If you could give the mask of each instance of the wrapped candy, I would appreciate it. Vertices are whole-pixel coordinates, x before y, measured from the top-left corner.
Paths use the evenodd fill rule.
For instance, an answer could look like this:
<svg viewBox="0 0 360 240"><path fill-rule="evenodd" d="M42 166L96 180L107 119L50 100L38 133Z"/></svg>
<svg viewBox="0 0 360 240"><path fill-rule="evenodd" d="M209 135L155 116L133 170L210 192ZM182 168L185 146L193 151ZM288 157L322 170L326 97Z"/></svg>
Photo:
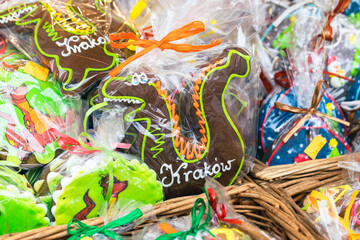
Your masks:
<svg viewBox="0 0 360 240"><path fill-rule="evenodd" d="M330 113L329 115L319 112L318 108L321 103L326 90L326 88L319 97L323 81L319 81L314 94L310 109L317 115L312 117L312 112L296 107L291 107L280 102L275 102L274 106L285 112L278 112L278 117L267 121L271 124L281 123L275 128L266 128L273 132L276 137L272 139L269 135L265 135L270 137L269 146L266 150L263 158L269 165L273 165L293 163L305 161L310 159L334 157L345 153L345 151L352 151L344 138L344 127L338 125L343 124L348 124L346 121L336 118ZM296 118L291 118L287 123L283 124L275 119L286 119L285 115L290 115L290 113L301 113L306 115ZM330 111L335 109L328 106L335 106L328 102L325 106ZM262 135L260 140L264 141L264 135ZM341 109L337 112L342 114ZM274 131L281 132L278 134ZM321 119L328 118L329 120ZM261 132L264 127L261 127Z"/></svg>
<svg viewBox="0 0 360 240"><path fill-rule="evenodd" d="M339 186L324 188L320 188L320 191L314 191L306 197L304 203L305 205L303 209L312 216L315 224L321 233L325 235L329 239L348 239L352 237L356 238L360 236L358 216L358 205L360 201L358 196L359 190L359 184L345 184Z"/></svg>
<svg viewBox="0 0 360 240"><path fill-rule="evenodd" d="M37 199L34 195L34 191L29 186L29 184L25 177L7 167L0 166L0 235L10 233L26 231L31 229L43 227L49 225L49 219L46 217L47 209L46 205Z"/></svg>
<svg viewBox="0 0 360 240"><path fill-rule="evenodd" d="M188 127L189 137L180 132L180 118L177 114L176 106L161 85L161 75L153 75L149 73L134 74L124 78L113 78L101 85L102 91L100 96L104 101L115 103L127 102L135 105L139 116L134 119L135 123L145 118L149 119L150 126L144 128L137 124L137 129L140 133L139 142L141 157L151 168L155 170L160 178L168 196L173 196L197 192L194 184L200 186L202 182L193 180L203 179L206 175L211 176L218 175L220 180L227 184L231 183L238 173L242 164L244 151L243 141L235 121L223 114L224 110L211 99L216 96L221 96L221 91L216 95L209 95L213 91L212 82L219 91L222 86L226 86L226 77L221 80L225 80L222 84L216 73L211 70L216 68L225 72L220 73L228 77L232 74L236 74L246 76L249 70L247 61L248 57L242 49L231 48L225 50L223 54L209 62L209 66L204 68L203 74L209 72L207 79L208 87L204 85L203 89L205 98L210 98L198 100L211 103L200 107L195 104L195 110L189 109L189 117L184 113L183 117L189 122L191 116L198 116L198 130ZM199 83L196 83L194 93L183 97L184 101L191 101L191 96L198 96L196 89L203 85L199 77ZM207 121L202 115L208 112L215 116ZM191 131L199 131L200 141L193 137ZM221 63L227 55L229 60L225 64L229 68L221 68L225 63ZM146 132L151 132L153 137L146 136ZM187 187L185 183L191 184L192 188ZM213 136L210 141L209 130ZM171 124L169 120L178 121ZM223 124L220 128L219 123ZM175 139L175 145L172 144Z"/></svg>
<svg viewBox="0 0 360 240"><path fill-rule="evenodd" d="M84 95L115 66L122 60L133 54L131 50L118 51L109 45L108 33L117 32L126 32L137 33L135 29L126 23L126 21L119 12L114 2L89 0L79 1L72 1L59 0L53 1L31 2L13 6L14 4L1 12L0 19L0 27L7 28L11 28L10 36L18 37L22 33L32 32L36 55L44 63L53 71L55 76L62 84L62 94L72 94L79 93Z"/></svg>
<svg viewBox="0 0 360 240"><path fill-rule="evenodd" d="M304 33L301 39L295 39L296 32L301 32L306 28L309 35L317 34L320 30L318 25L321 25L323 20L322 11L326 9L325 2L323 3L318 2L315 6L309 1L303 1L294 3L289 7L289 2L284 1L275 3L270 2L266 4L268 13L267 20L268 27L261 30L258 45L259 62L262 69L263 76L261 78L268 93L270 93L273 87L276 87L276 74L286 71L288 71L288 61L286 51L293 45L301 44L306 38ZM302 24L307 24L312 21L312 28L307 28Z"/></svg>
<svg viewBox="0 0 360 240"><path fill-rule="evenodd" d="M132 239L142 239L146 240L155 239L159 240L168 239L182 239L227 240L233 239L240 240L246 240L257 239L261 240L270 239L277 239L248 222L246 218L236 213L235 209L229 204L229 198L224 188L216 181L209 178L205 185L208 204L207 208L203 198L198 198L195 203L191 211L191 222L188 216L164 220L159 223L144 229L142 232L134 235Z"/></svg>
<svg viewBox="0 0 360 240"><path fill-rule="evenodd" d="M80 104L76 99L66 99L61 96L59 84L52 80L52 76L48 70L32 62L19 59L11 58L7 58L6 62L19 62L10 68L3 66L0 67L0 83L1 87L0 96L0 132L1 136L0 145L1 151L0 158L22 165L22 167L32 167L48 163L52 160L61 152L61 148L56 142L56 136L49 130L52 128L65 132L76 128L76 123L73 119L78 111Z"/></svg>
<svg viewBox="0 0 360 240"><path fill-rule="evenodd" d="M352 154L339 163L339 166L344 169L343 180L334 184L323 186L317 190L313 191L305 198L303 210L310 215L320 232L324 234L329 239L357 239L360 235L359 220L358 222L359 211L358 207L360 202L359 195L359 184L358 180L359 176L359 157L357 153L356 154Z"/></svg>
<svg viewBox="0 0 360 240"><path fill-rule="evenodd" d="M276 108L275 105L276 102L286 104L295 107L300 107L301 101L298 100L296 96L296 92L294 91L294 87L292 87L279 93L274 92L268 97L260 111L259 124L258 138L259 142L259 151L258 151L260 158L262 158L267 149L273 144L275 140L279 137L282 130L285 126L293 121L294 114L289 112L284 112ZM345 120L345 117L339 105L330 95L325 92L323 97L320 102L318 107L318 111L337 118ZM339 133L344 136L346 136L346 128L342 125L337 123L330 120L325 120L327 125L335 132Z"/></svg>
<svg viewBox="0 0 360 240"><path fill-rule="evenodd" d="M227 44L217 47L221 41L215 40L207 45L174 44L170 42L204 31L204 23L197 21L191 22L178 29L169 31L185 21L181 15L186 14L186 20L202 19L206 22L211 22L208 18L209 13L204 10L198 12L193 17L190 13L171 14L172 4L162 2L148 6L154 6L153 29L160 36L164 36L166 31L169 30L163 40L162 48L167 48L184 53L168 51L164 54L155 48L153 41L139 39L134 35L115 34L110 36L114 47L127 47L131 42L125 44L117 43L117 39L128 38L132 39L146 49L136 54L131 60L136 59L132 62L128 61L124 62L110 74L111 78L103 80L99 89L99 100L107 102L111 106L116 106L126 108L127 114L124 119L129 122L133 121L133 133L138 135L137 140L137 146L139 157L155 171L164 188L166 198L198 193L206 176L216 177L221 183L228 185L232 183L240 172L244 161L245 146L240 126L230 109L225 102L225 96L232 81L241 81L246 86L250 86L251 72L250 64L251 59L246 50ZM234 7L229 6L224 10L214 6L219 3L209 2L207 9L212 9L214 18L226 17L230 22L223 20L224 24L217 26L227 32L220 34L229 42L226 33L231 32L229 22L236 24L235 12L227 16ZM202 42L217 35L206 32L200 36L192 37L192 41ZM189 11L201 5L200 1L187 1ZM244 21L251 18L244 9L238 12ZM164 10L167 15L168 21L156 11ZM235 1L236 6L245 6L241 1ZM164 26L166 22L173 22L171 26ZM151 53L143 55L153 49ZM122 69L120 75L116 75Z"/></svg>
<svg viewBox="0 0 360 240"><path fill-rule="evenodd" d="M352 150L346 141L346 126L349 126L338 104L327 91L328 83L322 81L325 55L325 40L331 41L333 37L330 25L332 18L328 18L323 30L324 17L318 12L311 18L301 18L297 19L292 32L294 41L290 43L286 53L288 59L286 77L282 81L287 82L290 88L278 94L276 93L266 101L260 117L259 128L259 155L268 165L276 165L300 162L312 159L334 157ZM331 10L333 16L344 10L343 6ZM305 32L298 30L306 28L310 20L315 26ZM326 87L322 89L324 82Z"/></svg>
<svg viewBox="0 0 360 240"><path fill-rule="evenodd" d="M155 172L139 161L132 156L121 154L111 150L123 145L112 142L114 135L109 135L108 131L115 132L111 127L117 126L122 123L118 118L106 119L108 126L105 130L103 124L101 129L97 129L96 134L97 142L89 135L86 132L82 133L92 140L92 144L88 145L60 134L58 141L67 144L72 144L68 151L61 155L46 167L39 179L35 182L34 187L37 194L49 205L56 224L67 224L72 218L81 220L98 216L98 211L104 202L113 202L119 199L124 200L121 202L136 201L146 204L154 204L163 200L163 192L161 183L157 181ZM88 110L91 112L97 108Z"/></svg>
<svg viewBox="0 0 360 240"><path fill-rule="evenodd" d="M359 31L346 21L346 16L339 14L331 21L332 31L332 41L325 44L324 49L326 55L325 64L323 71L325 80L328 80L330 84L329 93L338 103L346 100L354 78L357 76L358 69L359 55L358 45Z"/></svg>
<svg viewBox="0 0 360 240"><path fill-rule="evenodd" d="M119 199L119 201L110 203L110 205L106 203L101 207L101 211L100 215L104 220L104 226L99 227L93 226L89 226L83 223L76 219L73 219L68 225L68 232L71 236L68 240L78 239L82 239L86 238L90 240L106 240L110 239L117 240L124 240L119 234L133 229L140 224L147 220L151 220L152 216L154 216L151 205L144 205L144 203L135 201L130 201L123 199ZM121 204L118 202L122 202Z"/></svg>

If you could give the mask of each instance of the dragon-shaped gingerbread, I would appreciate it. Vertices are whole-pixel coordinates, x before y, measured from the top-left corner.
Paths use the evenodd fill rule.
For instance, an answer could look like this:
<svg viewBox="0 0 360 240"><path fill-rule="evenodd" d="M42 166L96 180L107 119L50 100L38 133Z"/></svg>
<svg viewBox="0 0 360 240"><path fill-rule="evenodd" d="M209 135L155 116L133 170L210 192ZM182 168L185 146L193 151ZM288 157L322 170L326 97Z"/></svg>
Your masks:
<svg viewBox="0 0 360 240"><path fill-rule="evenodd" d="M224 185L232 184L242 168L245 152L240 126L225 104L225 96L229 83L235 78L244 78L249 74L250 68L249 61L250 57L245 50L235 47L228 47L217 57L211 60L205 65L197 67L195 72L189 74L194 76L192 81L185 83L183 88L174 92L180 92L181 97L176 98L173 93L164 88L164 84L156 74L144 70L125 77L115 77L101 83L98 97L100 101L107 101L110 105L125 105L134 110L125 116L125 121L131 121L134 115L133 123L139 134L138 142L140 158L155 171L164 188L164 193L166 198L199 193L205 181L205 177L217 178Z"/></svg>
<svg viewBox="0 0 360 240"><path fill-rule="evenodd" d="M112 1L90 0L83 0L79 1L69 0L58 0L56 1L48 1L23 4L10 8L0 13L0 27L11 27L15 33L29 32L29 30L33 32L33 40L36 53L43 63L49 67L55 74L57 79L63 83L62 90L63 94L72 94L77 93L86 94L92 86L96 85L118 62L133 54L131 50L127 49L122 52L111 47L107 35L116 32L136 32L131 26L126 24L124 19L119 16L116 9L117 9Z"/></svg>

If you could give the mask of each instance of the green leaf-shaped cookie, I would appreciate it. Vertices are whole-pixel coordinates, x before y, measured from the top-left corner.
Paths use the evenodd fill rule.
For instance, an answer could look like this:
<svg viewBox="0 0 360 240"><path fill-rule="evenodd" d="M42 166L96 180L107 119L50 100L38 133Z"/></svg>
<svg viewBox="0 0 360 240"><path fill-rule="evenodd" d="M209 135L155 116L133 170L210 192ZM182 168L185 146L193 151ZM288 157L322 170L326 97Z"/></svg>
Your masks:
<svg viewBox="0 0 360 240"><path fill-rule="evenodd" d="M45 217L46 213L46 206L37 200L33 194L31 189L27 187L27 181L23 176L7 168L1 167L0 170L0 235L8 233L21 232L40 227L48 226L49 222L49 219Z"/></svg>
<svg viewBox="0 0 360 240"><path fill-rule="evenodd" d="M98 216L98 211L101 206L106 200L107 192L111 187L109 179L112 171L113 179L111 199L124 199L133 200L147 204L154 204L163 200L163 192L161 183L156 180L156 175L154 171L149 169L147 165L143 164L136 160L129 161L117 155L113 158L108 159L99 166L95 165L79 172L76 177L71 180L63 178L61 182L63 189L54 191L53 195L53 199L56 205L51 209L55 216L56 224L67 224L71 219L76 218L80 220Z"/></svg>

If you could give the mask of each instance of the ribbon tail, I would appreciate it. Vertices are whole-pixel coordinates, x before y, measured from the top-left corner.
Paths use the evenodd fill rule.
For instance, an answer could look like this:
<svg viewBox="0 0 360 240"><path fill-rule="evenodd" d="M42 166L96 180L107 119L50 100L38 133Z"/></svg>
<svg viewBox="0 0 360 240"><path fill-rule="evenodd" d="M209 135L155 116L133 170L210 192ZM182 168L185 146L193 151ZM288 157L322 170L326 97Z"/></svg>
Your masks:
<svg viewBox="0 0 360 240"><path fill-rule="evenodd" d="M204 45L200 45L182 44L173 44L169 43L164 45L167 46L166 49L168 48L178 52L182 52L184 53L191 52L195 52L202 51L207 49L212 48L222 43L222 39L213 39L213 40L210 44Z"/></svg>
<svg viewBox="0 0 360 240"><path fill-rule="evenodd" d="M126 66L131 62L144 55L157 47L155 44L151 46L147 48L146 48L139 52L133 55L127 59L111 71L110 70L109 76L113 78L114 77L120 72L122 71L125 66Z"/></svg>
<svg viewBox="0 0 360 240"><path fill-rule="evenodd" d="M315 115L321 117L326 118L333 121L340 123L346 126L350 126L350 122L344 120L328 115L321 112L316 112Z"/></svg>
<svg viewBox="0 0 360 240"><path fill-rule="evenodd" d="M285 104L279 102L275 102L274 107L282 111L291 113L300 114L306 114L308 111L304 109L296 107L289 106Z"/></svg>
<svg viewBox="0 0 360 240"><path fill-rule="evenodd" d="M297 131L305 122L311 115L311 113L308 113L302 117L296 124L295 126L291 128L289 132L286 134L282 140L285 144Z"/></svg>

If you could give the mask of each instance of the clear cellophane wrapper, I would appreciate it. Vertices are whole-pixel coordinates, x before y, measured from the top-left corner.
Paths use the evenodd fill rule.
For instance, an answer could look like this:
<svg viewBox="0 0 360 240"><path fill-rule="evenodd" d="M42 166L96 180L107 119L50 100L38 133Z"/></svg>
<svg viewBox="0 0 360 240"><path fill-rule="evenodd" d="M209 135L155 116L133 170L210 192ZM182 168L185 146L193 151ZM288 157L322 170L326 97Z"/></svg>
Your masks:
<svg viewBox="0 0 360 240"><path fill-rule="evenodd" d="M359 195L358 196L359 188L359 183L352 181L347 181L343 180L335 184L324 186L315 191L312 192L305 198L303 210L312 218L314 223L321 233L325 235L329 239L348 239L352 235L360 233L358 217L360 214L358 213Z"/></svg>
<svg viewBox="0 0 360 240"><path fill-rule="evenodd" d="M13 2L1 6L0 25L1 30L14 45L29 58L50 68L58 81L62 83L62 95L80 95L85 96L91 92L93 87L97 86L103 77L120 62L132 55L135 51L128 48L121 51L110 47L108 35L112 33L123 32L130 32L138 34L137 30L125 19L121 9L116 5L115 1L97 1L93 0L71 1L60 0L52 1L41 1Z"/></svg>
<svg viewBox="0 0 360 240"><path fill-rule="evenodd" d="M267 26L262 28L262 29L257 40L258 46L259 63L268 82L275 88L277 84L275 80L275 74L281 71L290 71L291 69L286 51L294 44L299 45L299 48L304 47L304 41L309 41L306 36L312 37L317 35L321 29L322 23L325 19L323 13L328 8L322 3L318 2L314 5L308 1L288 3L290 2L283 1L275 3L270 2L265 4L266 8L265 12L266 14L265 22ZM306 28L305 22L312 22L312 28L310 29ZM303 35L297 34L304 31ZM308 29L305 34L304 29ZM272 89L267 89L268 93Z"/></svg>
<svg viewBox="0 0 360 240"><path fill-rule="evenodd" d="M72 135L79 127L80 120L78 119L82 103L78 97L67 98L62 96L60 84L55 80L49 70L31 61L27 60L25 55L19 51L6 39L2 37L2 51L1 56L3 60L0 66L1 83L0 100L0 159L10 161L26 169L41 166L52 161L62 150L56 141L57 137L52 129Z"/></svg>
<svg viewBox="0 0 360 240"><path fill-rule="evenodd" d="M139 29L140 33L143 37L149 37L149 38L153 37L150 19L151 15L151 13L150 9L147 5L148 1L144 0L138 0L134 1L130 0L115 0L115 3L118 7L125 15L127 19L131 22Z"/></svg>
<svg viewBox="0 0 360 240"><path fill-rule="evenodd" d="M347 239L351 237L357 237L360 232L359 221L359 188L359 159L356 152L353 154L349 154L344 160L339 162L339 166L343 168L343 180L337 182L330 185L326 185L312 192L305 198L303 210L311 217L319 230L329 239Z"/></svg>
<svg viewBox="0 0 360 240"><path fill-rule="evenodd" d="M178 237L189 240L191 239L202 240L200 239L208 240L212 239L219 240L232 240L270 239L274 240L280 238L276 236L272 236L249 222L245 217L237 213L233 207L229 203L229 198L224 187L216 181L208 178L205 187L208 200L206 208L202 203L198 206L196 214L194 214L194 209L199 202L197 200L192 210L191 216L185 216L168 219L164 219L158 223L146 228L141 232L133 234L133 240L144 239L144 240L157 239L177 239L174 234L165 235L170 229L166 226L170 226L172 232L182 232L182 235L178 233ZM204 216L198 215L199 214L204 214ZM207 209L205 212L203 208Z"/></svg>
<svg viewBox="0 0 360 240"><path fill-rule="evenodd" d="M92 140L86 144L85 139L78 141L83 141L83 145L79 144L71 147L47 166L43 171L34 185L35 192L48 204L52 214L51 219L57 224L66 224L73 219L83 220L99 216L99 210L104 203L118 202L120 210L126 202L141 202L145 205L152 204L162 201L163 197L163 190L160 182L156 181L156 173L134 156L121 153L115 150L121 141L118 137L125 134L126 126L121 124L122 113L117 112L112 109L105 112L98 121L103 121L107 124L99 124L100 128L96 128L94 132L86 131L80 134ZM117 128L117 132L113 129Z"/></svg>
<svg viewBox="0 0 360 240"><path fill-rule="evenodd" d="M152 221L156 220L152 205L147 205L142 202L138 202L133 200L118 199L116 202L108 203L104 204L99 211L100 215L104 220L104 225L108 225L110 223L122 218L127 217L135 213L135 211L140 210L143 216L137 215L141 216L132 221L123 225L113 228L108 228L108 230L112 231L122 236L120 239L129 240L133 238L130 236L124 236L123 237L124 233L131 231L138 226L143 223L147 221ZM108 240L113 239L100 233L89 236L94 240Z"/></svg>
<svg viewBox="0 0 360 240"><path fill-rule="evenodd" d="M111 106L126 108L125 120L132 123L127 133L129 142L133 142L132 153L137 154L150 168L154 169L163 185L166 198L201 192L205 176L218 176L218 180L226 185L231 184L239 174L245 163L244 156L246 152L245 146L249 146L249 153L255 152L253 133L250 129L255 127L252 122L242 119L256 119L257 105L257 78L253 77L256 70L254 59L248 51L230 44L239 42L250 49L254 35L252 16L249 8L241 1L234 1L225 6L216 1L209 1L205 8L201 1L170 2L164 1L150 1L148 5L152 12L151 21L155 39L159 40L172 31L194 21L202 21L206 31L175 43L189 43L193 45L206 44L216 37L222 39L223 43L219 46L198 52L180 53L175 51L155 49L130 63L116 77L104 79L99 88L99 102L106 101ZM179 5L186 12L177 10Z"/></svg>
<svg viewBox="0 0 360 240"><path fill-rule="evenodd" d="M318 9L315 16L311 16L299 18L295 21L292 32L293 36L293 41L288 45L287 57L289 61L289 70L286 74L291 87L279 93L272 94L265 103L261 111L259 126L259 154L268 165L275 165L293 163L305 161L311 159L334 157L352 151L345 138L347 130L343 124L325 118L312 115L287 139L289 132L304 116L304 114L295 114L289 110L281 110L274 107L276 101L287 105L291 107L298 107L304 109L309 109L310 107L316 107L318 111L342 120L346 119L338 103L327 90L316 106L311 105L316 102L312 99L316 87L319 91L318 98L325 90L324 86L320 89L317 85L322 78L325 58L325 52L322 46L317 46L318 33L321 32L324 19L321 15L321 11ZM314 27L309 31L304 32L300 29L304 29L309 22L314 22ZM318 149L312 147L312 144L319 143L320 139L323 143ZM315 151L310 155L310 149ZM261 155L264 151L265 155Z"/></svg>
<svg viewBox="0 0 360 240"><path fill-rule="evenodd" d="M324 79L329 81L330 85L329 92L334 98L334 99L340 103L347 100L347 101L358 100L358 92L357 88L358 84L358 75L360 67L360 61L359 57L360 51L358 47L360 42L360 33L359 29L354 28L347 20L346 16L342 14L338 14L334 19L331 24L333 32L333 39L331 42L327 42L324 47L326 55L324 71L327 71L326 76L324 73ZM337 75L337 76L330 74L332 73Z"/></svg>
<svg viewBox="0 0 360 240"><path fill-rule="evenodd" d="M34 196L34 192L25 177L11 168L4 166L0 166L0 235L11 233L21 232L37 228L44 227L49 225L49 220L47 217L47 209L46 205Z"/></svg>

